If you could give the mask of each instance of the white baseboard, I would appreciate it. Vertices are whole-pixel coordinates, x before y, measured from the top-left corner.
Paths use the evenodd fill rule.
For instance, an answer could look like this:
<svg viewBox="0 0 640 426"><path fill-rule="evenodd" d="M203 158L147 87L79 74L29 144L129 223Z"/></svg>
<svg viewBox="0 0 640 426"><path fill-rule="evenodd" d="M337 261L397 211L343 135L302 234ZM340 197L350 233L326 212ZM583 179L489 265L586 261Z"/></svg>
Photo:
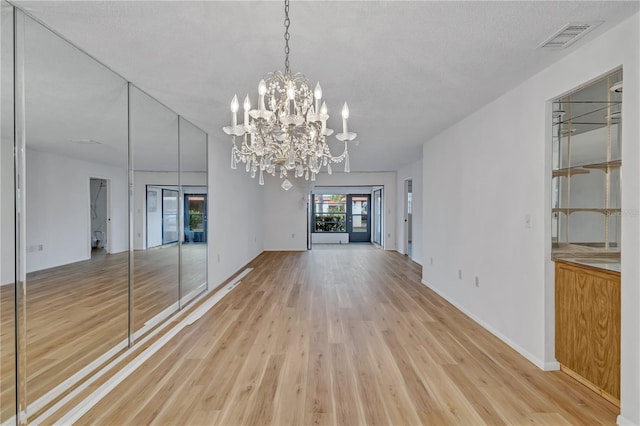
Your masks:
<svg viewBox="0 0 640 426"><path fill-rule="evenodd" d="M556 366L557 362L551 362L547 363L532 354L503 334L481 319L479 318L445 294L423 281L422 284L423 284L450 303L459 310L508 345L532 363L542 370L546 371L549 370L559 370L559 365Z"/></svg>
<svg viewBox="0 0 640 426"><path fill-rule="evenodd" d="M552 361L550 362L546 362L545 361L543 370L546 371L556 371L560 370L560 363L556 361Z"/></svg>
<svg viewBox="0 0 640 426"><path fill-rule="evenodd" d="M617 425L624 426L637 426L640 424L627 419L620 414L620 415L617 416L616 421Z"/></svg>

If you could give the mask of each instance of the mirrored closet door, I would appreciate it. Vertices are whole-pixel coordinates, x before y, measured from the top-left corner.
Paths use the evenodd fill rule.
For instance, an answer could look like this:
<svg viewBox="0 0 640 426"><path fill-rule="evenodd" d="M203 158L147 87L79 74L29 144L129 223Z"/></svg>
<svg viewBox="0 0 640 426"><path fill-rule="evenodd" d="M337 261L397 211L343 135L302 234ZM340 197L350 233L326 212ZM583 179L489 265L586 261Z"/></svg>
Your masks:
<svg viewBox="0 0 640 426"><path fill-rule="evenodd" d="M40 416L51 404L190 302L208 290L207 265L208 223L207 134L130 82L3 0L1 36L2 48L2 141L0 148L2 258L0 300L0 424L42 423Z"/></svg>
<svg viewBox="0 0 640 426"><path fill-rule="evenodd" d="M134 337L138 337L179 309L179 209L179 142L178 115L136 87L130 84L131 139L133 196L133 226L132 275L132 325Z"/></svg>
<svg viewBox="0 0 640 426"><path fill-rule="evenodd" d="M20 247L26 263L26 377L27 403L33 413L64 391L66 380L82 377L128 345L128 133L127 84L125 80L28 17L24 17L24 31L25 178L25 247Z"/></svg>

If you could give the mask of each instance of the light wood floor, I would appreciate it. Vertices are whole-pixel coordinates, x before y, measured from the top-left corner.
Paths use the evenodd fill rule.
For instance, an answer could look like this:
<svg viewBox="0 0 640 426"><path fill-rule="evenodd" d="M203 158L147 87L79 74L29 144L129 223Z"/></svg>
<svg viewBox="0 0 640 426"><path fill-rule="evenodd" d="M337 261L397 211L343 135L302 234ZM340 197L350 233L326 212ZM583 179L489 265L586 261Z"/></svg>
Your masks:
<svg viewBox="0 0 640 426"><path fill-rule="evenodd" d="M27 277L27 402L31 403L128 337L128 283L129 253L110 254L96 255L89 260L31 273ZM178 300L178 246L165 247L134 252L133 323L134 330L140 330L147 321ZM13 316L14 290L12 284L0 287L0 349L2 356L0 364L0 422L5 421L14 414L15 371L13 347L14 320ZM183 245L183 294L193 291L206 280L206 245L202 244Z"/></svg>
<svg viewBox="0 0 640 426"><path fill-rule="evenodd" d="M79 424L246 425L268 424L283 425L310 424L370 425L517 424L615 424L617 408L563 373L541 371L420 283L421 268L402 255L365 246L315 248L309 252L266 252L249 265L255 268L237 287L199 321L183 331L85 415Z"/></svg>

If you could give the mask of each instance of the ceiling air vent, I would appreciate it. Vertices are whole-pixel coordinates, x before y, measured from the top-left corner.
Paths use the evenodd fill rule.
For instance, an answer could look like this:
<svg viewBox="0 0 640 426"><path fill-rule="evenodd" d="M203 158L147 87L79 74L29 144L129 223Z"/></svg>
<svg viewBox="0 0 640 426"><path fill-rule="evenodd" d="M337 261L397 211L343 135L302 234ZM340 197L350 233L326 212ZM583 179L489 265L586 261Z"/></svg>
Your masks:
<svg viewBox="0 0 640 426"><path fill-rule="evenodd" d="M570 23L566 25L544 42L537 47L541 48L558 49L565 48L577 41L599 25L603 23L603 21L596 21L592 22Z"/></svg>

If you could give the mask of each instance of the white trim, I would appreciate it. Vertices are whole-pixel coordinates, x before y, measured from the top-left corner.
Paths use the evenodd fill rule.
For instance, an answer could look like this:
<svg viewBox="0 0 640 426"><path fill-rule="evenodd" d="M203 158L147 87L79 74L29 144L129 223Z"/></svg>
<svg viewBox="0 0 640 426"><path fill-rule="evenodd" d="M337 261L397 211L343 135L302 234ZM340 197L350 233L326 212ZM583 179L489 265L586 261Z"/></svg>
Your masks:
<svg viewBox="0 0 640 426"><path fill-rule="evenodd" d="M559 370L559 365L555 368L557 363L552 362L546 363L539 359L516 343L473 314L443 293L439 290L431 286L425 282L421 283L426 286L466 315L512 348L525 358L542 370L546 371L551 370Z"/></svg>
<svg viewBox="0 0 640 426"><path fill-rule="evenodd" d="M62 382L32 403L27 406L28 411L34 413L39 411L47 405L83 379L93 371L106 362L111 358L127 347L128 341L129 340L125 339L119 343L74 374Z"/></svg>
<svg viewBox="0 0 640 426"><path fill-rule="evenodd" d="M631 421L624 417L621 414L617 416L616 421L617 425L624 426L638 426L638 424Z"/></svg>
<svg viewBox="0 0 640 426"><path fill-rule="evenodd" d="M192 324L196 321L233 289L239 283L241 278L247 275L254 268L247 268L236 277L233 282L216 292L208 301L191 313L165 335L139 355L130 363L86 398L69 411L56 424L70 424L76 421L92 407L114 387L121 382L167 342L186 326ZM32 425L37 425L45 421L52 415L87 388L114 368L129 356L131 352L150 340L169 325L170 321L165 321L146 336L107 365L76 388L39 416L31 421ZM176 315L176 319L187 314L188 310L181 310ZM209 291L202 294L196 301L204 298L211 293ZM115 384L105 392L106 387L115 382ZM129 368L132 363L137 363L134 368ZM79 413L77 417L70 417L75 415ZM162 312L153 319L163 314ZM141 361L137 362L140 357Z"/></svg>

